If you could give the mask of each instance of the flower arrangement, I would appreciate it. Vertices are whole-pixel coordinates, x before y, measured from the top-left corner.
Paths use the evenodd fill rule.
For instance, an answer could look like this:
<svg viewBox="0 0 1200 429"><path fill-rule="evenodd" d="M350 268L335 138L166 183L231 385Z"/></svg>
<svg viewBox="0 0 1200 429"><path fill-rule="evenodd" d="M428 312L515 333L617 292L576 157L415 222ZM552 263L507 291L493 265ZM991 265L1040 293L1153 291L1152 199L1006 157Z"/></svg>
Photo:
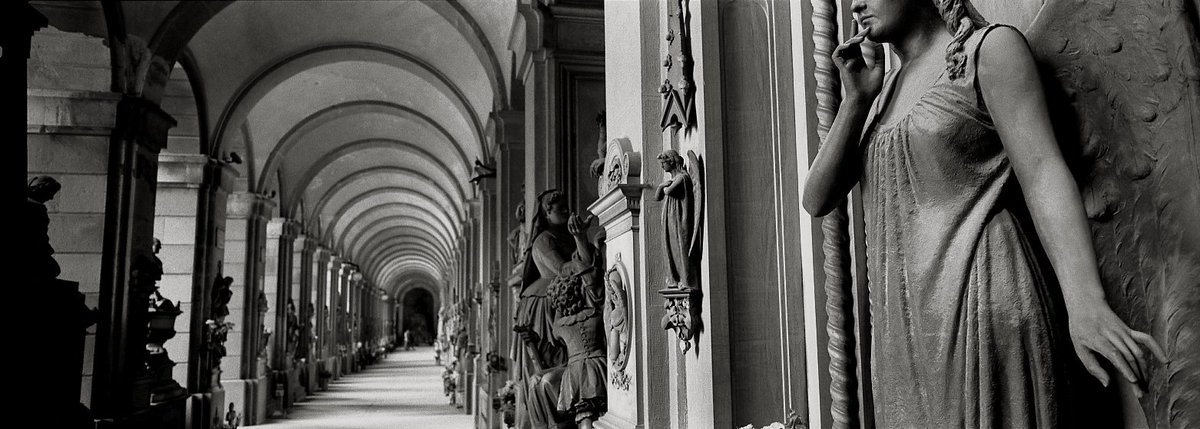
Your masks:
<svg viewBox="0 0 1200 429"><path fill-rule="evenodd" d="M503 413L503 420L506 426L511 427L515 421L516 397L516 386L512 380L507 380L503 386L497 389L495 395L498 400L499 404L498 410Z"/></svg>
<svg viewBox="0 0 1200 429"><path fill-rule="evenodd" d="M762 429L808 429L807 422L794 411L790 411L785 422L786 423L775 422L761 428ZM749 424L737 429L755 429L753 424Z"/></svg>

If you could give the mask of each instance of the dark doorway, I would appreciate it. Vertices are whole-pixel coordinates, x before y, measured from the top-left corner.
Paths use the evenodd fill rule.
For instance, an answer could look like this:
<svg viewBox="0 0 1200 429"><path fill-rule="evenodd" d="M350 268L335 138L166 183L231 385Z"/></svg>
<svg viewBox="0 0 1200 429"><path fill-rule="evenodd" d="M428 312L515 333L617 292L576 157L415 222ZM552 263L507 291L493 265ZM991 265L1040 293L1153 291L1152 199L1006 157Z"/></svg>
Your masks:
<svg viewBox="0 0 1200 429"><path fill-rule="evenodd" d="M434 339L435 319L435 309L434 296L425 288L413 288L403 295L403 315L402 332L405 330L410 331L414 342L419 345L432 345Z"/></svg>

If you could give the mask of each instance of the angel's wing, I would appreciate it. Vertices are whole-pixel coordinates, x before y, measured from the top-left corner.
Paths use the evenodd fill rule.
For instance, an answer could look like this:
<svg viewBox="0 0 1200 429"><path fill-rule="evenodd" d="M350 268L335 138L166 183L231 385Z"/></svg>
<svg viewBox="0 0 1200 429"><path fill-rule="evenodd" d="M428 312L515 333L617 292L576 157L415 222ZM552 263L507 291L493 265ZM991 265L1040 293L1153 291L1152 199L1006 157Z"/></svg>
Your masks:
<svg viewBox="0 0 1200 429"><path fill-rule="evenodd" d="M693 203L692 205L694 225L692 225L692 235L688 254L690 258L698 258L702 247L701 240L703 236L703 228L704 202L705 193L704 190L705 176L702 162L694 151L690 150L687 152L686 167L692 183Z"/></svg>
<svg viewBox="0 0 1200 429"><path fill-rule="evenodd" d="M1047 1L1026 33L1035 55L1042 65L1050 104L1063 152L1080 182L1109 303L1133 329L1151 333L1172 359L1169 366L1158 364L1151 375L1151 395L1141 400L1151 427L1200 427L1200 152L1200 67L1195 22L1196 4L1181 0L1110 0L1102 1Z"/></svg>

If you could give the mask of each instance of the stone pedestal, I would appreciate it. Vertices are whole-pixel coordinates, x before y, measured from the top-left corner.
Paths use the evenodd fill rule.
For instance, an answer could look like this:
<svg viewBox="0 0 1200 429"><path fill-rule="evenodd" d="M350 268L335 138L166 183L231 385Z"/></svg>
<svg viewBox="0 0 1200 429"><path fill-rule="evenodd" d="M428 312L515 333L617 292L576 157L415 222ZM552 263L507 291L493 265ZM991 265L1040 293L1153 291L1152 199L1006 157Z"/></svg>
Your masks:
<svg viewBox="0 0 1200 429"><path fill-rule="evenodd" d="M605 262L606 306L605 325L609 347L608 364L608 413L596 422L597 427L616 428L646 427L650 414L666 412L664 409L651 409L654 393L661 393L662 386L651 386L651 380L660 380L647 373L662 371L661 363L666 354L660 323L662 313L661 300L656 291L646 286L642 256L645 252L641 228L644 221L640 216L643 195L649 189L644 185L629 182L631 164L635 180L638 173L639 155L626 146L610 144L609 159L620 162L624 158L626 167L608 169L619 173L620 180L601 185L602 197L588 209L597 215L606 235ZM609 310L610 300L616 309ZM623 323L613 325L623 319Z"/></svg>

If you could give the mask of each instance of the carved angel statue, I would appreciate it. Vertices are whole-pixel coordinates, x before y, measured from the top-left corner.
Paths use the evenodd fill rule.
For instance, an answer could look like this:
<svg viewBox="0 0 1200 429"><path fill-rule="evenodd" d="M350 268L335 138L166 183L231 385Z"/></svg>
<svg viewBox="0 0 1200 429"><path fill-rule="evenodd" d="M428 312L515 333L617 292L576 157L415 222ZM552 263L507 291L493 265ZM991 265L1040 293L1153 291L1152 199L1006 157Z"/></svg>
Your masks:
<svg viewBox="0 0 1200 429"><path fill-rule="evenodd" d="M1081 365L1100 383L1121 382L1139 397L1156 382L1190 386L1191 391L1158 405L1178 409L1157 417L1162 427L1195 427L1197 373L1173 362L1170 375L1160 370L1181 343L1194 344L1196 311L1196 192L1179 190L1199 183L1195 146L1197 86L1196 34L1181 1L1046 2L1028 36L1011 26L988 23L969 0L854 2L853 10L864 30L837 48L833 55L846 95L806 179L803 207L818 217L833 211L856 184L862 192L871 300L870 326L875 359L871 368L877 425L885 427L1076 426L1071 408L1080 396L1071 390L1090 382L1065 370ZM1059 141L1067 135L1052 128L1071 123L1071 118L1051 119L1047 102L1035 55L1049 58L1074 100L1084 131L1084 155L1100 161L1089 168L1116 176L1080 194ZM901 62L898 69L885 74L877 43L888 43ZM1113 309L1158 298L1163 307L1121 317ZM1116 231L1113 259L1101 276L1106 231ZM1117 225L1088 225L1088 220L1117 214L1125 211ZM1150 334L1125 324L1140 321L1168 345L1169 355ZM1166 336L1173 326L1183 342ZM1061 291L1063 314L1053 297ZM1191 113L1171 113L1183 104ZM893 398L924 398L919 401L897 401Z"/></svg>
<svg viewBox="0 0 1200 429"><path fill-rule="evenodd" d="M669 276L666 280L668 287L688 290L699 289L699 279L698 264L701 251L701 245L704 195L702 164L694 152L688 150L688 165L685 167L683 158L674 149L668 149L658 156L662 167L672 177L656 187L655 199L661 201L665 199L662 221L666 239L665 244Z"/></svg>

